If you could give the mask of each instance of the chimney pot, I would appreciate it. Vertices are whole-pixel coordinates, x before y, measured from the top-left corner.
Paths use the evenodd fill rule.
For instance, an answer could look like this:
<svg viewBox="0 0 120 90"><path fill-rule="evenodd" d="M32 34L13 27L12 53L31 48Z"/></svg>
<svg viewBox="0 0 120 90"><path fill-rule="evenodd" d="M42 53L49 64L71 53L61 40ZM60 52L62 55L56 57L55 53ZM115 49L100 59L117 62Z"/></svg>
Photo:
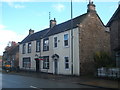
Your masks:
<svg viewBox="0 0 120 90"><path fill-rule="evenodd" d="M54 17L54 20L50 20L50 28L54 27L56 24L56 19Z"/></svg>
<svg viewBox="0 0 120 90"><path fill-rule="evenodd" d="M29 31L29 35L33 34L34 32L34 30L30 29Z"/></svg>

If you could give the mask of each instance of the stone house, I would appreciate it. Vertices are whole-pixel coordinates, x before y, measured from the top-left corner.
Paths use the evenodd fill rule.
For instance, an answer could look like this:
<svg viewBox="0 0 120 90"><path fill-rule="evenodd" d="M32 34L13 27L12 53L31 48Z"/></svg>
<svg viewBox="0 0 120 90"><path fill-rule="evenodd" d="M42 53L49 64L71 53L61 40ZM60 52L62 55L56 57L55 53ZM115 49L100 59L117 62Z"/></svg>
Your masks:
<svg viewBox="0 0 120 90"><path fill-rule="evenodd" d="M24 69L43 72L56 74L73 75L84 75L90 73L94 73L94 61L93 57L96 52L103 51L108 52L110 51L109 40L109 33L98 15L95 9L95 5L90 1L88 5L87 13L84 14L67 21L57 25L56 23L57 23L55 19L54 20L50 20L50 27L46 29L34 33L34 30L29 29L29 35L24 39L20 42L19 49L19 63L20 69Z"/></svg>
<svg viewBox="0 0 120 90"><path fill-rule="evenodd" d="M110 40L112 55L115 60L116 58L116 66L119 67L120 67L120 4L117 9L109 21L106 26L109 27L110 31Z"/></svg>

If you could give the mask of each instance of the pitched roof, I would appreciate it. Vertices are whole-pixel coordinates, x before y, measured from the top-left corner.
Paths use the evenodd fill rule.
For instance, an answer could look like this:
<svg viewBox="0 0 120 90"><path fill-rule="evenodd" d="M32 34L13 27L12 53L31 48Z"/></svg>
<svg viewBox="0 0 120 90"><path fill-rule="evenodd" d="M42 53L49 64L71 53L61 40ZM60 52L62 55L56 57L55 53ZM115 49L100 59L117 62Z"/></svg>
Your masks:
<svg viewBox="0 0 120 90"><path fill-rule="evenodd" d="M117 9L111 18L108 22L106 26L108 26L109 27L112 21L116 19L118 17L116 17L120 11L120 4Z"/></svg>
<svg viewBox="0 0 120 90"><path fill-rule="evenodd" d="M41 38L43 38L56 34L66 31L70 30L71 28L71 20L69 20L67 21L57 25L52 28L48 28L35 33L27 36L25 39L20 42L20 45L22 43L26 43L31 41L38 40ZM84 14L75 18L72 19L73 25L72 26L73 28L77 27L77 24L80 24L86 16L87 14L88 13Z"/></svg>
<svg viewBox="0 0 120 90"><path fill-rule="evenodd" d="M38 40L44 36L45 34L49 29L49 28L42 30L33 34L29 35L24 39L20 42L20 44L23 43L30 42L31 41Z"/></svg>

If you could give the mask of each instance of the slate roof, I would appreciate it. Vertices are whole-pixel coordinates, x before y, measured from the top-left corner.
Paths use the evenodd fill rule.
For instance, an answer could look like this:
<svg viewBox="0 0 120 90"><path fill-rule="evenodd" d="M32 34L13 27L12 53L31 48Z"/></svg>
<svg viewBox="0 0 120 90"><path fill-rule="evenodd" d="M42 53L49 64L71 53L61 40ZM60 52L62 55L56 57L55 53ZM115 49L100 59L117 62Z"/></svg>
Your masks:
<svg viewBox="0 0 120 90"><path fill-rule="evenodd" d="M67 21L57 25L52 28L48 28L35 33L27 36L27 37L20 42L20 44L25 43L36 40L40 40L38 39L43 38L53 35L63 32L67 31L71 29L71 20L69 20ZM72 19L73 24L72 27L74 28L78 27L77 24L79 24L84 20L87 15L87 13L84 14Z"/></svg>
<svg viewBox="0 0 120 90"><path fill-rule="evenodd" d="M112 21L118 18L120 18L120 17L116 17L120 11L120 4L117 9L111 18L108 22L106 26L109 27Z"/></svg>

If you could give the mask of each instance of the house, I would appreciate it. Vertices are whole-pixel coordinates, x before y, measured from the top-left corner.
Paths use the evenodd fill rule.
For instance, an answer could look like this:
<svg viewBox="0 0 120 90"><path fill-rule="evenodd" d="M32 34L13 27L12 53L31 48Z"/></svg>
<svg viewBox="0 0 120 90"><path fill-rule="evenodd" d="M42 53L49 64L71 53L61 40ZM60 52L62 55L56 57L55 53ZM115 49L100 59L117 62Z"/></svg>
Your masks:
<svg viewBox="0 0 120 90"><path fill-rule="evenodd" d="M117 9L109 21L106 26L110 28L110 43L111 41L110 45L111 43L111 48L112 54L114 58L115 60L116 58L116 66L120 68L120 4Z"/></svg>
<svg viewBox="0 0 120 90"><path fill-rule="evenodd" d="M2 56L0 56L0 67L2 67Z"/></svg>
<svg viewBox="0 0 120 90"><path fill-rule="evenodd" d="M2 60L3 65L2 63L3 67L6 65L10 65L12 69L13 68L17 68L15 67L19 66L19 44L13 41L10 43L11 45L6 47L5 51L3 53L3 58L2 56L3 62Z"/></svg>
<svg viewBox="0 0 120 90"><path fill-rule="evenodd" d="M87 12L87 13L84 14L67 21L59 24L57 26L57 22L54 18L54 20L50 20L50 27L40 31L34 33L34 30L29 29L29 35L24 39L20 42L19 49L19 63L20 69L24 69L28 70L39 71L43 72L56 74L73 75L83 75L94 72L94 61L93 57L95 52L104 51L109 52L109 47L110 49L109 42L109 33L106 28L102 22L95 9L95 6L92 1L89 1Z"/></svg>

